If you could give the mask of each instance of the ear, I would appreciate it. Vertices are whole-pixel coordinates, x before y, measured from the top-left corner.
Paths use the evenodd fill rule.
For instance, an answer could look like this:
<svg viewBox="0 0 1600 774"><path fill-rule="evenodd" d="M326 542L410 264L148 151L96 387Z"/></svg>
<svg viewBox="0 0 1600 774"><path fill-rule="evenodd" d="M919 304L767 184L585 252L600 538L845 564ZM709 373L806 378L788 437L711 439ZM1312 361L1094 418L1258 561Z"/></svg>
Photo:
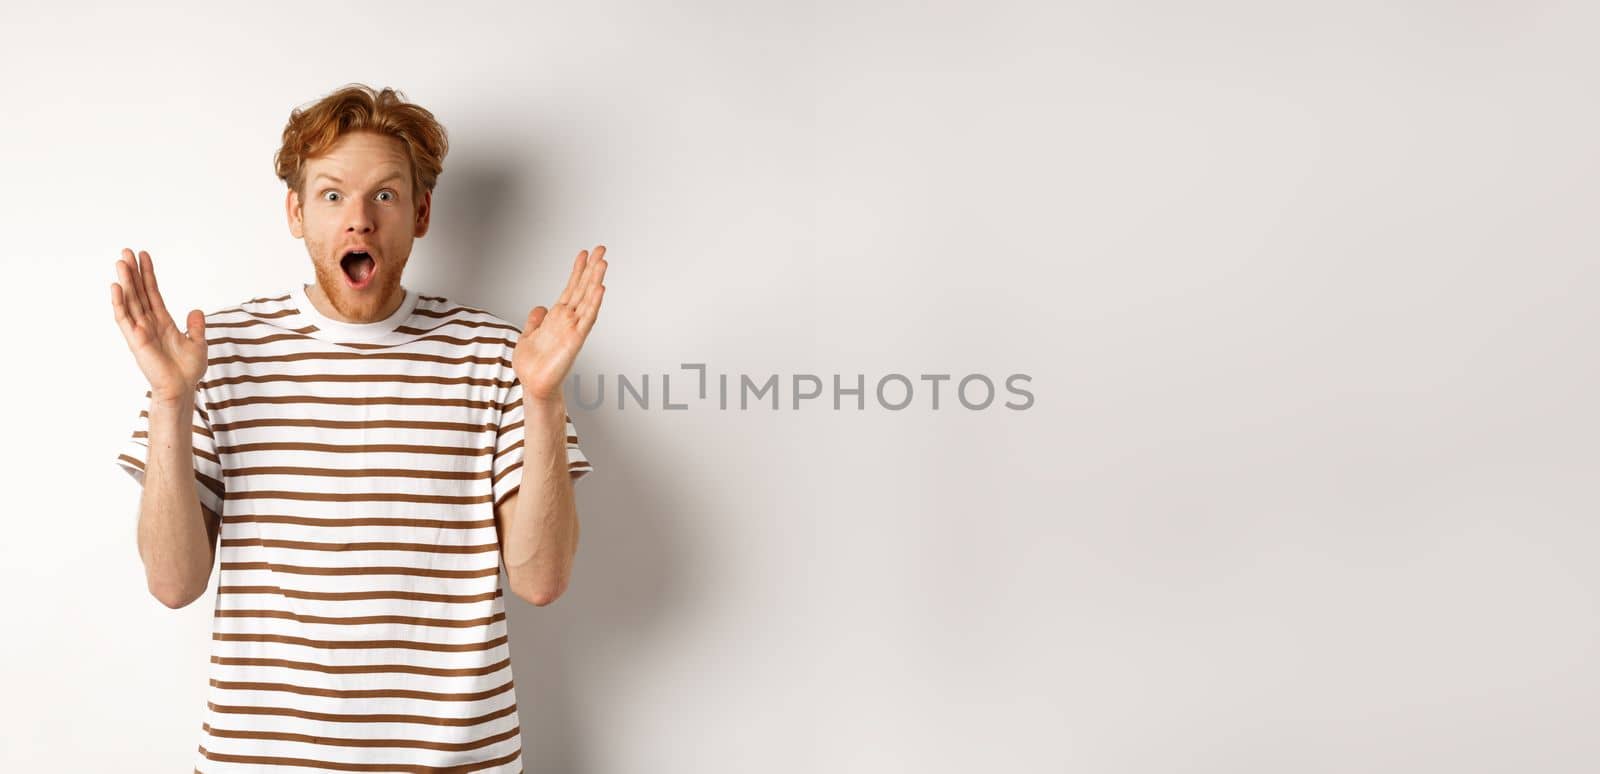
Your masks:
<svg viewBox="0 0 1600 774"><path fill-rule="evenodd" d="M429 228L431 213L431 190L424 191L419 202L414 232L414 237L423 237L427 232Z"/></svg>
<svg viewBox="0 0 1600 774"><path fill-rule="evenodd" d="M297 192L291 188L286 194L286 213L291 234L296 238L303 238L304 233L301 203Z"/></svg>

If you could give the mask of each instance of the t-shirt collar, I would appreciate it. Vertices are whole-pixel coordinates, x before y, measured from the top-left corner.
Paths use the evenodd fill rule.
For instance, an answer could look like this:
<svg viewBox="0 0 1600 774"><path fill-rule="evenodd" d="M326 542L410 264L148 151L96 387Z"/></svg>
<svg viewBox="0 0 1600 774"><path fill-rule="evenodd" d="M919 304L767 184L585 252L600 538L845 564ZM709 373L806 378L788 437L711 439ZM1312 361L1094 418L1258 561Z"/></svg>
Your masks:
<svg viewBox="0 0 1600 774"><path fill-rule="evenodd" d="M309 298L305 282L296 282L291 291L291 302L301 316L319 329L311 334L315 337L338 342L353 341L370 341L383 337L396 329L409 318L419 301L418 293L401 286L404 296L402 302L393 313L383 320L367 323L350 323L331 319L320 313Z"/></svg>

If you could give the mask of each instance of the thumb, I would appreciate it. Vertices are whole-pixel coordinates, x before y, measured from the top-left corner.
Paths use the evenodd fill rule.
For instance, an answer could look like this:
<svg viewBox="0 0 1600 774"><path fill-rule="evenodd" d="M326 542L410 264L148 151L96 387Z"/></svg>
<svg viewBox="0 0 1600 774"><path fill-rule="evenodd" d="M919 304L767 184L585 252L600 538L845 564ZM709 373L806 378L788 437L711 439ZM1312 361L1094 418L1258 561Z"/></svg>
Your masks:
<svg viewBox="0 0 1600 774"><path fill-rule="evenodd" d="M199 309L194 309L189 312L186 320L188 328L187 327L186 336L197 343L206 344L204 313Z"/></svg>
<svg viewBox="0 0 1600 774"><path fill-rule="evenodd" d="M529 313L525 330L530 331L541 325L548 311L545 306L537 306Z"/></svg>

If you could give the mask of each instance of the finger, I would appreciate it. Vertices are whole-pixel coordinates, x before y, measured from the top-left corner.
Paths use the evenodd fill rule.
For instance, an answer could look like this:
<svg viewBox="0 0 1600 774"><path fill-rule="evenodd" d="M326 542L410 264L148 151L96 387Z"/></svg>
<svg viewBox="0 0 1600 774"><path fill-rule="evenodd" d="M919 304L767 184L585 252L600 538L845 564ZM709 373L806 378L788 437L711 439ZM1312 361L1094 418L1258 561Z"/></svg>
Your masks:
<svg viewBox="0 0 1600 774"><path fill-rule="evenodd" d="M187 318L187 329L185 333L191 340L198 344L205 345L207 342L205 335L205 321L203 312L197 308L189 312Z"/></svg>
<svg viewBox="0 0 1600 774"><path fill-rule="evenodd" d="M132 289L138 304L137 310L141 317L141 322L154 323L154 316L149 296L145 289L143 259L129 252L129 275L132 281ZM142 256L145 251L138 251Z"/></svg>
<svg viewBox="0 0 1600 774"><path fill-rule="evenodd" d="M556 302L558 304L565 303L569 301L587 263L587 252L580 250L575 260L568 282Z"/></svg>
<svg viewBox="0 0 1600 774"><path fill-rule="evenodd" d="M136 321L134 310L135 300L132 293L131 285L128 280L128 274L124 272L127 265L126 258L132 254L127 248L123 248L114 266L120 291L120 298L124 305L124 310L131 323Z"/></svg>
<svg viewBox="0 0 1600 774"><path fill-rule="evenodd" d="M578 317L577 328L581 335L586 337L597 319L598 311L606 288L601 284L593 294L593 302L586 307Z"/></svg>
<svg viewBox="0 0 1600 774"><path fill-rule="evenodd" d="M554 329L564 324L570 324L571 316L571 303L555 303L549 308L548 314L541 318L540 326Z"/></svg>
<svg viewBox="0 0 1600 774"><path fill-rule="evenodd" d="M164 301L160 294L153 264L153 259L145 250L139 252L143 273L144 287L149 304L149 311L158 328L165 330L172 322Z"/></svg>
<svg viewBox="0 0 1600 774"><path fill-rule="evenodd" d="M597 311L598 303L603 283L597 282L594 286L589 289L584 298L577 306L574 311L575 317L580 319ZM599 276L603 278L603 271Z"/></svg>
<svg viewBox="0 0 1600 774"><path fill-rule="evenodd" d="M594 274L604 262L603 257L605 250L604 245L598 245L590 254L583 275L579 278L578 287L574 289L574 297L567 299L575 308L581 298L592 286L594 282Z"/></svg>
<svg viewBox="0 0 1600 774"><path fill-rule="evenodd" d="M134 334L134 325L123 298L122 287L119 283L110 283L112 294L112 305L115 320L125 337L131 341Z"/></svg>
<svg viewBox="0 0 1600 774"><path fill-rule="evenodd" d="M592 265L584 282L583 294L575 303L575 308L580 317L590 302L590 298L602 284L608 264L602 257L592 261Z"/></svg>
<svg viewBox="0 0 1600 774"><path fill-rule="evenodd" d="M588 253L582 273L578 278L575 285L571 287L562 300L571 307L575 308L578 302L586 291L597 263L605 251L603 246L597 246L595 250Z"/></svg>
<svg viewBox="0 0 1600 774"><path fill-rule="evenodd" d="M122 290L122 295L129 315L135 326L148 326L140 293L137 289L138 284L133 265L130 261L134 257L132 251L124 248L124 259L118 261L117 269Z"/></svg>
<svg viewBox="0 0 1600 774"><path fill-rule="evenodd" d="M528 315L524 329L524 333L531 332L540 326L544 320L548 311L544 306L536 306Z"/></svg>

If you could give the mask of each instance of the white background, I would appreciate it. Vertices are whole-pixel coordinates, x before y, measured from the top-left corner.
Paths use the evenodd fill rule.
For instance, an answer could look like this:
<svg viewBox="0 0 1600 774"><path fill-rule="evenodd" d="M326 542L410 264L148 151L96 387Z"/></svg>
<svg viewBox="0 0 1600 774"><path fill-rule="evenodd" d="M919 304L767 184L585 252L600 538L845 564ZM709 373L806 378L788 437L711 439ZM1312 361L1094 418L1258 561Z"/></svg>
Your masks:
<svg viewBox="0 0 1600 774"><path fill-rule="evenodd" d="M16 3L0 12L7 413L3 753L5 771L186 772L201 730L213 594L174 612L147 594L134 540L138 488L114 463L147 389L111 317L113 263L121 247L150 250L174 313L217 310L313 278L304 246L289 236L271 158L290 110L350 81L396 87L440 116L453 142L435 197L434 231L416 244L405 282L515 319L554 299L577 249L608 245L607 302L575 370L593 377L675 373L674 401L688 397L684 361L735 376L1032 375L1033 408L971 411L950 400L834 412L828 398L778 410L608 408L573 414L597 471L578 485L583 538L571 590L546 609L508 598L527 770L586 774L700 772L1580 772L1600 758L1596 526L1596 223L1600 136L1596 6L1577 2L869 3L256 3L253 10Z"/></svg>

